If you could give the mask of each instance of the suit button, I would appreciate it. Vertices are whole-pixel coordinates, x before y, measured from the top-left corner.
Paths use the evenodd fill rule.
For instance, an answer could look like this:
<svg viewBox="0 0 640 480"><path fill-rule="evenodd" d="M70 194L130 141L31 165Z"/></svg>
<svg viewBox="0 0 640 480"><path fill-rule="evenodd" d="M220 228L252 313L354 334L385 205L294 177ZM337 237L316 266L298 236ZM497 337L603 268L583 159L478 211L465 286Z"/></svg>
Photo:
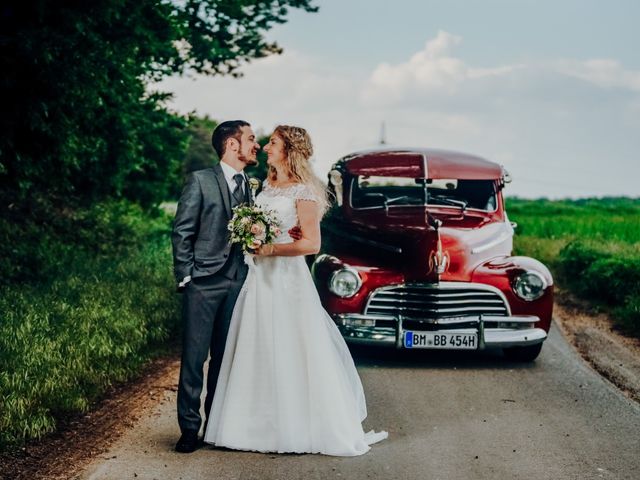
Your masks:
<svg viewBox="0 0 640 480"><path fill-rule="evenodd" d="M227 258L228 256L227 252L226 254L225 252L223 255L224 258Z"/></svg>

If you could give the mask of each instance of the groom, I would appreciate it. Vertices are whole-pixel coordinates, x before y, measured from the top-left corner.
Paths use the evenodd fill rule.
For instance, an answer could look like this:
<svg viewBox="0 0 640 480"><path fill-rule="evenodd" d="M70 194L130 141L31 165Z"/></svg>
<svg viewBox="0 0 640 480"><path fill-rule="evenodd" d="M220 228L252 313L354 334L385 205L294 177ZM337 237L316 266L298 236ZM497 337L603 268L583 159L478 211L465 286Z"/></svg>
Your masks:
<svg viewBox="0 0 640 480"><path fill-rule="evenodd" d="M247 273L241 250L237 244L229 245L227 226L234 206L252 201L244 167L257 164L256 156L260 147L248 122L238 120L223 122L217 126L212 135L212 144L220 159L220 164L189 174L179 201L172 234L174 269L179 291L183 291L183 347L177 400L178 420L182 434L174 449L179 452L190 453L198 449L198 433L201 425L200 400L203 384L203 367L210 351L205 411L208 417L223 356L230 319L236 300Z"/></svg>

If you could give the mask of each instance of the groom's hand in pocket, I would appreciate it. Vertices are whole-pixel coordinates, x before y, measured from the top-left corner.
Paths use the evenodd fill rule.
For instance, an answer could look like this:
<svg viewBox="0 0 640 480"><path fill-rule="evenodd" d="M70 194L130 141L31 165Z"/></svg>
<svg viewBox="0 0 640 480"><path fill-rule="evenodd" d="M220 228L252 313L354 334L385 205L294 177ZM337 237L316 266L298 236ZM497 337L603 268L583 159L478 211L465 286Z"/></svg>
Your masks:
<svg viewBox="0 0 640 480"><path fill-rule="evenodd" d="M189 283L191 283L191 277L192 276L188 275L177 285L176 290L179 293L183 293Z"/></svg>
<svg viewBox="0 0 640 480"><path fill-rule="evenodd" d="M294 240L300 240L302 237L302 232L300 227L296 225L297 226L292 227L288 232L289 236Z"/></svg>

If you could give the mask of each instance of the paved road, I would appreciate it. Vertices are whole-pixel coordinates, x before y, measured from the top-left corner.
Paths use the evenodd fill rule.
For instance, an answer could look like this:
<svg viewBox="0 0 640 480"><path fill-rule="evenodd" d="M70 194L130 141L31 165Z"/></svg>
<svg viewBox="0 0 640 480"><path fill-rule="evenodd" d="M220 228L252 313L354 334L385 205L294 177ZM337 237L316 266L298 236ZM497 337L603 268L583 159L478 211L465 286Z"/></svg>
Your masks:
<svg viewBox="0 0 640 480"><path fill-rule="evenodd" d="M439 352L372 352L359 349L354 352L367 395L370 414L364 427L389 430L389 440L373 446L367 455L354 458L338 458L316 455L273 455L204 448L190 455L176 454L171 450L178 436L175 414L175 393L168 391L166 401L148 414L106 454L95 460L79 478L86 479L306 479L550 479L640 479L640 406L626 398L585 364L554 326L537 362L527 366L506 362L499 353L452 355Z"/></svg>

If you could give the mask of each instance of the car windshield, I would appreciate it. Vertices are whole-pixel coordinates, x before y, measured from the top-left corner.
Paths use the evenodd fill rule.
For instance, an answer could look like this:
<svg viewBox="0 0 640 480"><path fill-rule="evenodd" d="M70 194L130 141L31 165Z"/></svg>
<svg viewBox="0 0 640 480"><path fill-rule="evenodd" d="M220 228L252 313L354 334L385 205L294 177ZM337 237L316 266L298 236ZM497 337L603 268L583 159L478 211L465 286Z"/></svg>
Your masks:
<svg viewBox="0 0 640 480"><path fill-rule="evenodd" d="M382 208L396 206L419 205L437 205L458 208L463 210L469 208L491 211L496 209L496 197L494 184L492 180L433 179L380 176L361 176L353 178L351 193L351 203L354 208Z"/></svg>

